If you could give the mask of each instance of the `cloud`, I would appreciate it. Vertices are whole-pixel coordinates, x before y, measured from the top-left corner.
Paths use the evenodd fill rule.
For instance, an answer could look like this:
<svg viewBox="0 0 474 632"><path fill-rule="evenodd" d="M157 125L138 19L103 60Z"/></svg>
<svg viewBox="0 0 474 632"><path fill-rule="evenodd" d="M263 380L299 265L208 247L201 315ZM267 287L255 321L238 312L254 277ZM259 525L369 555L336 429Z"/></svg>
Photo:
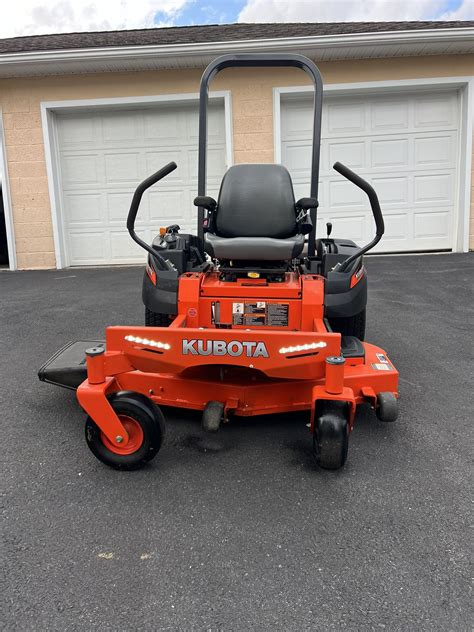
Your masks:
<svg viewBox="0 0 474 632"><path fill-rule="evenodd" d="M444 20L462 20L474 20L474 2L471 0L463 0L459 6L456 9L445 12L439 19Z"/></svg>
<svg viewBox="0 0 474 632"><path fill-rule="evenodd" d="M176 17L191 0L24 0L10 0L2 12L0 22L0 37L12 37L20 35L28 35L86 31L132 29L171 25Z"/></svg>
<svg viewBox="0 0 474 632"><path fill-rule="evenodd" d="M239 15L239 22L301 22L384 21L441 20L474 19L474 5L473 0L463 0L459 8L453 11L447 11L450 3L446 0L316 0L249 0Z"/></svg>
<svg viewBox="0 0 474 632"><path fill-rule="evenodd" d="M2 0L9 7L1 12L0 25L0 37L84 31L135 29L180 24L233 21L237 12L245 0L142 0ZM474 19L474 0L248 0L238 16L239 22L318 22L408 20L465 20Z"/></svg>

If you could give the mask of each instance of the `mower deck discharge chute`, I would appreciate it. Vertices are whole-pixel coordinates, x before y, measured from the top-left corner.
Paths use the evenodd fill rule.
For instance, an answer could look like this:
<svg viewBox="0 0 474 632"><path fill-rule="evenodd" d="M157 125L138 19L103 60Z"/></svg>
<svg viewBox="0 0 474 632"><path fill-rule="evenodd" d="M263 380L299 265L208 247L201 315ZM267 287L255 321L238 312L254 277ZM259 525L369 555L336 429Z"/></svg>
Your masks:
<svg viewBox="0 0 474 632"><path fill-rule="evenodd" d="M153 458L160 448L164 432L164 420L159 404L203 411L203 430L216 431L232 415L246 416L308 410L315 458L322 467L335 470L344 464L357 406L368 402L382 421L394 421L398 413L398 373L383 349L364 342L367 278L362 258L383 236L384 222L376 194L369 184L339 162L333 168L368 194L376 226L376 237L362 249L350 240L331 238L331 224L324 239L316 239L317 206L322 98L322 81L316 65L301 55L231 55L218 58L204 71L200 94L197 235L182 234L178 225L169 226L148 246L135 232L135 221L143 192L177 168L172 162L137 186L126 224L132 238L149 253L143 284L146 326L107 327L105 343L76 342L61 349L39 371L40 380L77 389L77 400L87 413L86 440L98 459L117 469L137 469ZM310 197L295 201L290 175L282 165L239 165L229 168L224 177L217 202L206 195L207 96L209 80L220 70L233 66L295 66L306 71L315 84L314 118Z"/></svg>

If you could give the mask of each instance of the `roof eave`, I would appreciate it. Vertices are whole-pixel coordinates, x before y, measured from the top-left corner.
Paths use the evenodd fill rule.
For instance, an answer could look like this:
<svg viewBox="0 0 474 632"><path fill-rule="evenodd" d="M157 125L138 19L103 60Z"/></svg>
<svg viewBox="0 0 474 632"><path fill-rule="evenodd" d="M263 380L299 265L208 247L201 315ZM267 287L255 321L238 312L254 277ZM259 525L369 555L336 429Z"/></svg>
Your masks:
<svg viewBox="0 0 474 632"><path fill-rule="evenodd" d="M287 50L303 52L317 60L379 57L394 56L403 56L419 54L420 47L426 49L425 54L474 52L474 27L469 27L453 28L332 35L309 37L297 37L165 45L128 46L73 49L61 49L46 51L30 51L0 54L0 77L9 77L54 74L65 74L78 71L73 67L80 62L82 73L105 71L99 64L113 63L113 70L139 70L142 64L144 69L153 68L199 67L219 54L245 52L283 52ZM397 55L393 55L393 47L399 47Z"/></svg>

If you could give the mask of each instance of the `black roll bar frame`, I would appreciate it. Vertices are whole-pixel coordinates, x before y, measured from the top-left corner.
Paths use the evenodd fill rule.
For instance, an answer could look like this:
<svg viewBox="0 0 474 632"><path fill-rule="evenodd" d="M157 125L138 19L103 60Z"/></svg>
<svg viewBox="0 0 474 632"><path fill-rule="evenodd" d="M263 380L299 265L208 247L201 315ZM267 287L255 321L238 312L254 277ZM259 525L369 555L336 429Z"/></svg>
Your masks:
<svg viewBox="0 0 474 632"><path fill-rule="evenodd" d="M303 55L295 54L275 54L232 54L221 56L209 64L202 75L200 86L199 115L198 183L198 196L206 196L207 154L208 92L209 84L218 72L231 67L296 67L305 71L312 79L315 90L314 96L313 117L312 158L311 164L310 197L318 199L318 189L320 154L323 84L320 72L316 65ZM310 209L312 229L308 236L308 256L315 256L315 235L317 219L317 207ZM201 243L203 243L204 233L204 207L198 207L197 232Z"/></svg>

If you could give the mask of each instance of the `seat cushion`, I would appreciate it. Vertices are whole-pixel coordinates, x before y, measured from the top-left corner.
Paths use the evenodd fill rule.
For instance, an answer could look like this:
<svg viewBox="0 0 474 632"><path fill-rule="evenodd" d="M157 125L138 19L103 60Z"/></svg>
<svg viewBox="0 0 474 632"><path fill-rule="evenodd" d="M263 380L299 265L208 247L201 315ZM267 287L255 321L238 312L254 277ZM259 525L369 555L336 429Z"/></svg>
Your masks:
<svg viewBox="0 0 474 632"><path fill-rule="evenodd" d="M274 164L239 164L229 168L222 181L215 220L215 232L219 235L226 237L258 237L287 238L297 233L296 218L297 214L295 206L293 187L290 175L285 166Z"/></svg>
<svg viewBox="0 0 474 632"><path fill-rule="evenodd" d="M211 233L205 233L205 251L212 257L218 259L231 260L276 261L290 260L296 257L302 252L305 241L304 235L297 235L284 239L277 239L266 237L237 237L231 238L221 237Z"/></svg>

